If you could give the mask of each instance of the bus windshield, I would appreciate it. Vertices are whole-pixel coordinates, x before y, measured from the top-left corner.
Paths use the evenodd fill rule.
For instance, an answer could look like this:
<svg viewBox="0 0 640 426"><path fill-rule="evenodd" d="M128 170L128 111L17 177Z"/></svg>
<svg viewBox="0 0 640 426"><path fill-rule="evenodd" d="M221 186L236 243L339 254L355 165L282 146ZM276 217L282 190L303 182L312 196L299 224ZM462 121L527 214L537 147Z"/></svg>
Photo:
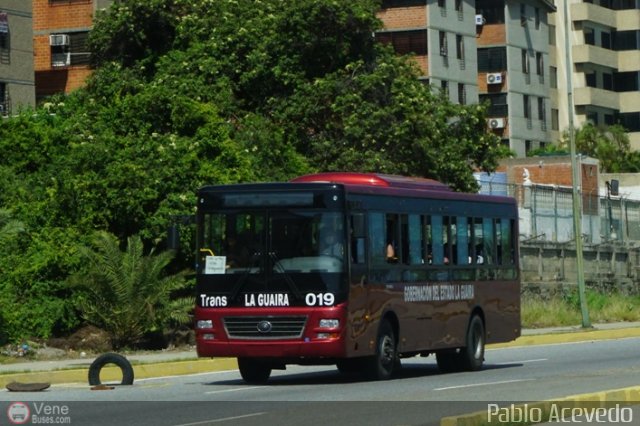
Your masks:
<svg viewBox="0 0 640 426"><path fill-rule="evenodd" d="M266 209L252 211L244 210L205 212L201 215L202 224L200 228L198 274L201 291L231 294L232 301L242 293L257 292L287 292L294 300L309 292L331 292L335 295L346 291L345 259L346 253L344 218L343 213L300 209Z"/></svg>

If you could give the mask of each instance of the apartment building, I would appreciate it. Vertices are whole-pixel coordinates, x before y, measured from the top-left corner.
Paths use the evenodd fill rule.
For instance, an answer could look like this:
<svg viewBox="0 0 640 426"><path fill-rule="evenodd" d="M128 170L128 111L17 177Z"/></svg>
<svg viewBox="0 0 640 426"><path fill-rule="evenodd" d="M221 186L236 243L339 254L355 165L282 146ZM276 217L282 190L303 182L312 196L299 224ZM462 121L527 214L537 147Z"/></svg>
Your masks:
<svg viewBox="0 0 640 426"><path fill-rule="evenodd" d="M379 41L392 44L399 53L414 54L425 79L433 86L447 91L451 100L462 104L484 102L489 104L487 125L520 158L530 151L553 141L550 133L551 106L550 97L548 13L556 10L552 4L544 0L385 0L378 15L385 27L376 35Z"/></svg>
<svg viewBox="0 0 640 426"><path fill-rule="evenodd" d="M109 7L113 0L33 0L33 33L36 92L36 98L40 99L56 93L66 93L83 85L86 79L91 72L89 64L90 54L87 47L88 32L91 28L96 11Z"/></svg>
<svg viewBox="0 0 640 426"><path fill-rule="evenodd" d="M559 6L557 12L550 15L552 42L552 55L551 72L553 81L551 94L553 130L557 132L568 128L569 114L567 93L569 89L566 64L571 63L571 80L574 97L574 124L579 127L588 121L596 125L622 124L628 131L632 150L640 150L640 0L568 0L568 18L564 12L564 7ZM565 46L565 22L569 22L571 51L567 52Z"/></svg>
<svg viewBox="0 0 640 426"><path fill-rule="evenodd" d="M17 111L21 108L35 105L35 89L33 63L32 18L30 0L1 0L0 5L0 116L5 116Z"/></svg>

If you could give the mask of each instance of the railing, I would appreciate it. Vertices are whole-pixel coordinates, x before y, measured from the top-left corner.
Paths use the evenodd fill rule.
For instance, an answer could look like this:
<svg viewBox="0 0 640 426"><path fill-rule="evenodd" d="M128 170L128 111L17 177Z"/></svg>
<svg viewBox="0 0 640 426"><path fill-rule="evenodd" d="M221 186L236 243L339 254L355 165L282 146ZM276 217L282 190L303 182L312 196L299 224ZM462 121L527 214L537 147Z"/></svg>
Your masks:
<svg viewBox="0 0 640 426"><path fill-rule="evenodd" d="M550 185L521 185L481 181L481 193L512 196L516 198L519 207L520 221L520 235L522 240L533 238L554 242L569 242L574 240L572 191L571 187L562 187ZM582 237L585 242L594 244L614 242L621 243L640 242L640 201L623 197L607 197L592 193L580 192L582 216Z"/></svg>

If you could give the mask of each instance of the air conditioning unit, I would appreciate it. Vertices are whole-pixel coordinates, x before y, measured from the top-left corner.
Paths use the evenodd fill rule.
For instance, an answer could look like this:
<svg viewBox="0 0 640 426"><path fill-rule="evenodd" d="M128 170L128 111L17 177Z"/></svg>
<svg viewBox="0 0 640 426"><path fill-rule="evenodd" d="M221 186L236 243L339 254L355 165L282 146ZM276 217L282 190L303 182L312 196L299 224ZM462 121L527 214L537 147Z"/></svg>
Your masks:
<svg viewBox="0 0 640 426"><path fill-rule="evenodd" d="M479 14L476 14L475 17L475 22L477 26L482 26L485 22L483 15Z"/></svg>
<svg viewBox="0 0 640 426"><path fill-rule="evenodd" d="M491 118L487 120L488 126L491 129L501 129L505 128L505 119L503 118Z"/></svg>
<svg viewBox="0 0 640 426"><path fill-rule="evenodd" d="M50 37L50 46L68 46L69 44L69 35L65 34L51 34Z"/></svg>
<svg viewBox="0 0 640 426"><path fill-rule="evenodd" d="M486 78L487 84L502 84L502 74L500 73L489 73Z"/></svg>

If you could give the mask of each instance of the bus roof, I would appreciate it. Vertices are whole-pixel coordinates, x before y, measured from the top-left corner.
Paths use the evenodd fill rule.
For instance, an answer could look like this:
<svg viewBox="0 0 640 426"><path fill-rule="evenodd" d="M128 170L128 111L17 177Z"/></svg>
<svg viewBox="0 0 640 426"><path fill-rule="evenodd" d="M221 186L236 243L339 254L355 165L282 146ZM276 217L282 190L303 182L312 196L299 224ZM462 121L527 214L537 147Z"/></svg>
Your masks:
<svg viewBox="0 0 640 426"><path fill-rule="evenodd" d="M371 173L341 172L327 172L321 173L306 175L292 179L291 182L298 183L337 183L349 186L373 186L393 188L418 189L436 191L452 191L448 186L438 181L432 179L394 175Z"/></svg>

